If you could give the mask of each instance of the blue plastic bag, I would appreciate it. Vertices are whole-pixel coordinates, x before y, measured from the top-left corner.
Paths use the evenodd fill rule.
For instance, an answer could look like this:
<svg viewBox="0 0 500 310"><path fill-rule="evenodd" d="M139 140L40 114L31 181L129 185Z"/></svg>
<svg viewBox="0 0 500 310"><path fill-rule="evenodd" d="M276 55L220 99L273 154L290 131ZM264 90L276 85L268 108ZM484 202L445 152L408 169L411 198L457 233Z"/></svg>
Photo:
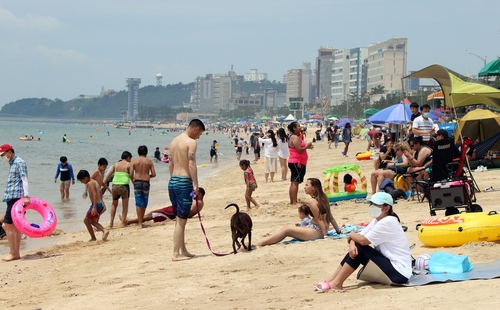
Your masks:
<svg viewBox="0 0 500 310"><path fill-rule="evenodd" d="M429 269L431 274L440 274L444 273L451 274L459 274L467 272L473 268L473 265L469 263L468 256L461 256L453 254L441 252L435 252L431 257L429 261Z"/></svg>

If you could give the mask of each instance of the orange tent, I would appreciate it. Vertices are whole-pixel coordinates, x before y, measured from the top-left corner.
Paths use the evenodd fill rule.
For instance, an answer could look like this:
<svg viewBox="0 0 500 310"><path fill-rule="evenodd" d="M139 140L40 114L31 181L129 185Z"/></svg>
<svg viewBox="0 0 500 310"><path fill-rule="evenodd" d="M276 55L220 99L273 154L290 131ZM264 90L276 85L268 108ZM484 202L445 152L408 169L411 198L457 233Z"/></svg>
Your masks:
<svg viewBox="0 0 500 310"><path fill-rule="evenodd" d="M428 101L435 99L444 99L444 96L443 91L438 91L440 92L431 93L433 94L428 95L427 100Z"/></svg>

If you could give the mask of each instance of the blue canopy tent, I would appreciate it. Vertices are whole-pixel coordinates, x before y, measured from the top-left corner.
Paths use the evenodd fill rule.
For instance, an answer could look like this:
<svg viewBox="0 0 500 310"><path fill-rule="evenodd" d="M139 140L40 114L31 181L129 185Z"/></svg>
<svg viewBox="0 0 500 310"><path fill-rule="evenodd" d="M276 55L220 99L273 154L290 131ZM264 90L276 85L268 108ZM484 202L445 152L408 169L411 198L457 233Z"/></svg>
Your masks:
<svg viewBox="0 0 500 310"><path fill-rule="evenodd" d="M408 104L402 102L388 107L381 110L368 118L366 122L373 124L380 125L392 123L395 124L406 124L411 118L411 110ZM430 118L435 121L442 116L442 113L434 110L430 110Z"/></svg>

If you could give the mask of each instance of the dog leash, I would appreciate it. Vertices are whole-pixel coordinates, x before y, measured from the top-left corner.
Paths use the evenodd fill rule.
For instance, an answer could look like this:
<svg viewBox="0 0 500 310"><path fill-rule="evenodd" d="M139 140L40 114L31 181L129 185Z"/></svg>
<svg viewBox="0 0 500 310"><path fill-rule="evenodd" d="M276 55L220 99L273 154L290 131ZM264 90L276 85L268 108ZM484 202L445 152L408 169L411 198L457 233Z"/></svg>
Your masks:
<svg viewBox="0 0 500 310"><path fill-rule="evenodd" d="M191 194L191 195L195 200L197 209L197 213L199 220L202 232L203 232L205 237L207 246L209 250L210 250L212 254L219 257L228 255L233 254L234 254L234 252L224 253L226 254L221 253L217 253L212 250L211 246L209 241L204 227L202 223L199 207L197 198L196 197L194 190ZM238 247L237 251L241 248L239 247Z"/></svg>

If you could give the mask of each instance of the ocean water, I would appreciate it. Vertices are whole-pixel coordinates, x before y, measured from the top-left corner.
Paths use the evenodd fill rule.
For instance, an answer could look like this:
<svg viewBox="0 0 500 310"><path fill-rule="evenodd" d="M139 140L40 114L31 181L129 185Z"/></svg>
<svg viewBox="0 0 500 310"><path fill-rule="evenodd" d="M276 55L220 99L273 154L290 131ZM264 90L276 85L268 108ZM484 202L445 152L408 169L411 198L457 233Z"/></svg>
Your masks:
<svg viewBox="0 0 500 310"><path fill-rule="evenodd" d="M152 159L156 146L162 151L180 132L169 132L165 135L161 135L161 130L152 130L135 128L130 131L126 129L118 129L111 126L81 125L75 124L35 123L14 122L0 121L0 144L8 143L12 145L17 155L27 162L28 170L29 194L42 199L49 203L55 210L58 218L57 228L66 232L79 231L85 229L83 220L91 201L81 197L85 186L77 181L70 188L70 201L61 201L60 194L60 181L53 183L60 156L66 156L73 167L75 178L79 170L84 169L92 173L97 167L97 160L102 157L106 158L111 166L119 160L123 151L127 150L133 154L133 160L137 156L137 148L141 145L146 145L149 151L148 157ZM234 162L234 148L228 136L207 131L198 141L197 158L199 180L202 186L202 179L215 174L220 166ZM167 187L169 178L168 165L154 160L157 177L151 180L151 189L148 210L170 204ZM9 165L0 161L0 190L2 201L8 175ZM219 164L210 164L209 150L213 140L217 140L219 144ZM109 221L109 212L111 205L111 196L108 192L103 196L108 210L101 219L101 223L107 225ZM35 223L41 222L41 218L35 211L29 211L26 218ZM129 215L135 217L135 201L132 195L129 201ZM9 246L5 243L0 243L0 254L7 253ZM23 141L18 138L33 135L37 141ZM65 133L72 143L63 143L62 138ZM3 215L5 211L5 203L1 204L0 211ZM23 248L33 248L28 245L23 245ZM31 238L25 244L33 243ZM121 212L121 202L117 214Z"/></svg>

